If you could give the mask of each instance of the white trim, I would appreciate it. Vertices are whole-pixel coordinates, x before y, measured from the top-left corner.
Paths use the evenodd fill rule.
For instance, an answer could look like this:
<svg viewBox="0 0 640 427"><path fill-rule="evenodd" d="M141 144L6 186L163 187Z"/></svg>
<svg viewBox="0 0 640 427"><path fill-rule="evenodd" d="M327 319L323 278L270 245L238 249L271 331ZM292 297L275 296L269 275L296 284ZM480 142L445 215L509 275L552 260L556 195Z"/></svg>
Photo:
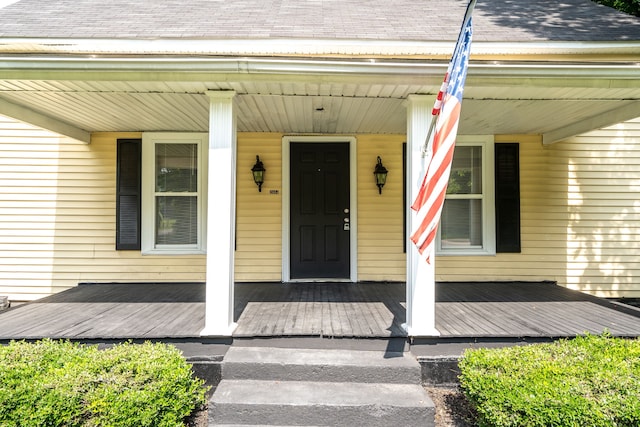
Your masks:
<svg viewBox="0 0 640 427"><path fill-rule="evenodd" d="M357 202L358 198L357 191L358 174L357 165L357 141L355 137L348 139L350 148L349 147L350 161L350 225L350 252L351 282L355 283L358 282L358 207Z"/></svg>
<svg viewBox="0 0 640 427"><path fill-rule="evenodd" d="M440 334L435 325L435 258L430 265L422 260L415 245L408 238L414 227L416 216L411 208L406 208L407 237L406 242L407 255L406 290L406 321L403 325L409 336L439 336ZM436 96L411 94L408 98L407 107L407 182L407 202L410 206L419 191L422 175L422 149L425 142L432 117L431 113Z"/></svg>
<svg viewBox="0 0 640 427"><path fill-rule="evenodd" d="M208 162L206 149L208 140L208 133L149 133L145 132L142 136L142 170L141 189L142 195L141 202L141 251L143 255L175 255L204 254L206 250L206 244L207 180ZM157 143L185 143L197 144L198 156L198 243L194 245L171 245L155 246L155 190L155 147Z"/></svg>
<svg viewBox="0 0 640 427"><path fill-rule="evenodd" d="M282 202L282 223L281 232L282 240L281 244L282 252L282 281L287 284L290 280L290 194L290 140L283 136L282 141L282 164L281 168L282 172L282 194L281 198Z"/></svg>
<svg viewBox="0 0 640 427"><path fill-rule="evenodd" d="M456 139L456 146L478 146L482 147L482 193L483 243L481 248L447 249L442 249L440 237L441 227L438 228L437 238L435 246L437 256L462 256L485 255L496 255L495 240L495 182L494 147L494 139L493 135L458 135ZM468 195L465 199L473 198L472 195Z"/></svg>
<svg viewBox="0 0 640 427"><path fill-rule="evenodd" d="M234 321L234 275L235 253L234 249L236 214L236 169L237 141L234 97L235 91L208 91L209 105L209 137L206 151L210 169L208 176L208 198L212 202L207 211L207 233L211 242L206 259L206 285L205 326L200 336L230 336L237 325Z"/></svg>
<svg viewBox="0 0 640 427"><path fill-rule="evenodd" d="M282 264L282 281L286 283L292 281L290 274L290 170L290 142L319 143L344 142L349 143L350 179L350 274L348 281L358 282L358 271L357 220L358 216L357 203L357 141L355 137L334 135L328 136L283 136L282 141ZM295 282L307 282L330 281L335 282L344 280L317 278L312 280L308 279L302 280L296 279Z"/></svg>
<svg viewBox="0 0 640 427"><path fill-rule="evenodd" d="M4 79L36 80L41 79L68 79L107 81L117 76L119 80L152 81L176 80L175 72L185 73L179 79L187 81L202 81L219 80L221 75L251 75L255 79L259 75L299 75L312 74L342 76L349 79L356 74L361 78L374 78L378 82L382 77L399 82L411 77L423 82L426 77L437 77L440 81L447 66L444 56L441 61L389 60L383 59L367 60L340 60L321 58L317 59L229 57L217 58L135 57L97 57L90 59L83 57L51 56L0 56L0 68ZM494 60L485 62L473 62L469 64L469 78L478 79L510 78L515 80L506 83L511 85L530 84L532 78L556 78L563 82L568 78L619 79L637 80L639 65L635 62L618 63L589 61L571 63ZM482 58L473 57L476 61Z"/></svg>
<svg viewBox="0 0 640 427"><path fill-rule="evenodd" d="M560 128L553 130L542 135L544 145L549 145L566 139L575 136L597 129L610 126L613 123L620 123L640 117L640 102L634 101L603 113L590 117Z"/></svg>
<svg viewBox="0 0 640 427"><path fill-rule="evenodd" d="M11 5L19 1L20 0L0 0L0 9Z"/></svg>
<svg viewBox="0 0 640 427"><path fill-rule="evenodd" d="M90 143L91 133L50 116L39 113L29 108L4 100L0 99L0 114L8 116L20 121L34 125L77 140L86 143Z"/></svg>
<svg viewBox="0 0 640 427"><path fill-rule="evenodd" d="M196 54L209 55L265 56L282 55L382 55L395 56L399 55L442 56L450 57L456 41L407 41L352 39L310 39L280 38L258 39L151 39L109 39L103 38L89 39L49 38L5 38L0 46L0 52L13 53L46 54L89 54L192 55ZM640 55L640 42L633 41L558 41L530 42L526 41L500 42L474 41L472 48L473 55L605 55Z"/></svg>

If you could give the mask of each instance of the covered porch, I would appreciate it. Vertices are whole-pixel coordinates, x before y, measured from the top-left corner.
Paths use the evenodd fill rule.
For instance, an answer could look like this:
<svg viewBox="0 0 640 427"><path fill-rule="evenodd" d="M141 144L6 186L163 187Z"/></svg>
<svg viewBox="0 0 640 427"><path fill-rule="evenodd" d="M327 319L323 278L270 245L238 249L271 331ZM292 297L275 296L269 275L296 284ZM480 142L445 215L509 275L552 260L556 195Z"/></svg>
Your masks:
<svg viewBox="0 0 640 427"><path fill-rule="evenodd" d="M65 24L71 15L80 22L102 22L100 39L93 28L41 22L32 9L18 4L0 14L8 29L0 50L0 113L37 128L15 130L9 122L1 155L8 160L3 259L2 292L27 302L85 281L106 282L139 281L206 282L206 299L181 303L173 299L139 304L121 295L122 301L59 306L38 303L2 315L34 311L50 334L224 337L261 334L343 336L404 334L398 323L413 337L459 334L529 334L528 330L492 331L486 321L477 322L464 303L434 302L433 272L418 266L416 251L406 246L406 231L414 229L407 207L417 194L424 142L459 24L443 26L432 7L409 1L390 11L386 2L365 5L381 18L375 31L362 27L360 8L339 4L314 4L314 15L292 6L295 19L311 16L338 16L342 18L291 27L292 16L275 7L265 21L260 1L242 5L261 13L251 14L226 3L189 18L172 13L169 25L162 7L137 34L112 15L113 9L52 8L49 14ZM589 291L637 293L633 247L616 230L634 230L635 217L617 216L634 201L602 207L598 197L608 192L626 200L636 183L616 165L596 171L574 159L615 158L608 142L597 142L598 151L560 145L567 139L640 116L637 60L637 22L618 15L583 12L586 24L575 28L575 14L558 7L549 24L547 3L529 5L540 21L514 22L511 7L480 6L474 18L477 29L459 132L478 161L473 164L479 189L460 198L464 248L452 243L449 253L464 257L442 259L439 277L448 280L553 280ZM332 230L341 231L340 248L349 271L331 275L291 275L291 254L302 253L292 246L292 199L291 183L297 160L291 156L292 143L346 142L350 143L339 181L349 203L339 203ZM407 280L406 297L357 301L353 313L346 309L357 296L347 293L345 302L334 302L337 290L327 286L327 300L304 297L324 288L293 284L294 298L276 286L274 296L251 302L236 282L338 279L353 281ZM494 144L514 144L511 165L522 165L522 183L504 204L512 206L517 249L495 248L496 224L507 223L495 215ZM391 174L383 195L371 181L373 161L382 157ZM267 180L256 189L248 172L260 156L265 162ZM462 16L462 5L455 1L444 13ZM498 318L496 324L522 327L526 323ZM38 127L65 137L49 136L43 145ZM157 184L175 172L175 186ZM366 317L366 328L346 321ZM628 22L612 33L608 24ZM180 180L189 173L193 178L187 186ZM148 298L142 286L132 293ZM516 305L504 311L521 316ZM476 305L493 313L494 305ZM84 309L95 315L81 320ZM613 237L598 234L609 227ZM171 149L161 156L155 147ZM149 330L136 331L136 322ZM308 31L318 36L311 44Z"/></svg>
<svg viewBox="0 0 640 427"><path fill-rule="evenodd" d="M116 284L85 284L40 300L15 307L0 313L0 340L54 338L78 340L163 339L179 339L200 340L205 316L205 285L201 283L147 283L141 284L120 283ZM494 283L436 283L436 327L441 336L431 340L451 340L545 338L570 337L586 333L598 334L607 331L616 336L638 336L640 332L640 309L566 289L549 282L528 283L518 282ZM406 292L404 283L295 283L289 284L267 283L239 283L235 285L234 318L237 325L232 338L257 338L302 337L384 339L407 337L402 325L406 316Z"/></svg>

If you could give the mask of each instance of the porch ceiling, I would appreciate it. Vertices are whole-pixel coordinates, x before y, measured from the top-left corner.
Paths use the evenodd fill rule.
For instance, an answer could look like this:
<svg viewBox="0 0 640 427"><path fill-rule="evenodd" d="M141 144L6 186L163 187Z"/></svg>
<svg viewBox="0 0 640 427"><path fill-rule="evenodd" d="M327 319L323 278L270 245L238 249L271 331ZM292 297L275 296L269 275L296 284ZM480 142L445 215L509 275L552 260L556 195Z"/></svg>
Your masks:
<svg viewBox="0 0 640 427"><path fill-rule="evenodd" d="M440 83L431 77L426 84L415 84L415 79L408 79L408 83L388 82L329 81L323 78L307 81L288 80L284 77L265 81L152 81L0 80L0 114L17 116L11 112L20 111L20 116L31 113L87 132L108 131L206 131L208 127L208 97L204 94L208 90L235 90L237 94L238 130L244 132L318 133L354 134L359 133L401 134L406 132L405 100L409 94L436 94ZM466 88L459 133L464 134L510 134L517 133L549 135L550 139L562 139L574 130L584 130L580 123L589 123L591 129L639 116L640 87L627 84L542 84L521 81L517 84L495 81L475 81L471 76Z"/></svg>

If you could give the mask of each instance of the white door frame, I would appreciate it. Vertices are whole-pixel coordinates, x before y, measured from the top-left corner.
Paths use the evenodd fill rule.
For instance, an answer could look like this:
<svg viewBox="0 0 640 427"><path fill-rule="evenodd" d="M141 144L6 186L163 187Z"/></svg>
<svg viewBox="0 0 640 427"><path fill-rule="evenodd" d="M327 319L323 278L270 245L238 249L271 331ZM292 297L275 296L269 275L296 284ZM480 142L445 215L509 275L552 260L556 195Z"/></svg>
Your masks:
<svg viewBox="0 0 640 427"><path fill-rule="evenodd" d="M290 158L290 146L291 142L314 143L328 143L345 142L349 143L350 181L350 275L349 281L354 283L358 281L357 272L357 200L357 177L356 138L349 136L283 136L282 141L282 281L286 283L292 281L290 275ZM317 278L319 279L296 279L295 282L336 281L341 280Z"/></svg>

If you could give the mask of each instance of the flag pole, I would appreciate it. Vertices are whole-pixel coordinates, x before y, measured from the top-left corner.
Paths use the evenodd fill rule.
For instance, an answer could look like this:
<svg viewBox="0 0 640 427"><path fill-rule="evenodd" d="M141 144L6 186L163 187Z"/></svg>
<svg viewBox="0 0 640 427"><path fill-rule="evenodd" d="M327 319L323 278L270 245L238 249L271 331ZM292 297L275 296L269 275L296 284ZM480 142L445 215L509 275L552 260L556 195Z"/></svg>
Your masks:
<svg viewBox="0 0 640 427"><path fill-rule="evenodd" d="M424 135L425 127L420 128L420 124L426 124L428 112L423 100L418 101L416 96L409 105L408 130L407 140L411 142L409 174L412 203L411 208L415 213L408 213L408 222L412 230L410 239L415 245L409 244L407 264L407 317L404 326L409 337L430 336L440 336L435 324L435 252L434 248L438 223L444 202L455 143L470 49L472 29L471 18L476 0L470 0L467 6L455 47L434 106L431 112L431 119L425 139L420 142L419 135ZM415 166L421 166L425 173L419 172ZM421 156L420 164L416 163Z"/></svg>
<svg viewBox="0 0 640 427"><path fill-rule="evenodd" d="M432 136L433 130L434 130L439 116L443 93L445 92L448 85L448 81L451 71L452 61L450 61L434 107L432 111L432 117L427 135L425 139L422 151L422 158L426 157L428 150L428 146ZM472 15L477 0L470 0L467 6L465 13L452 56L452 60L457 55L462 44L462 40L464 29Z"/></svg>

